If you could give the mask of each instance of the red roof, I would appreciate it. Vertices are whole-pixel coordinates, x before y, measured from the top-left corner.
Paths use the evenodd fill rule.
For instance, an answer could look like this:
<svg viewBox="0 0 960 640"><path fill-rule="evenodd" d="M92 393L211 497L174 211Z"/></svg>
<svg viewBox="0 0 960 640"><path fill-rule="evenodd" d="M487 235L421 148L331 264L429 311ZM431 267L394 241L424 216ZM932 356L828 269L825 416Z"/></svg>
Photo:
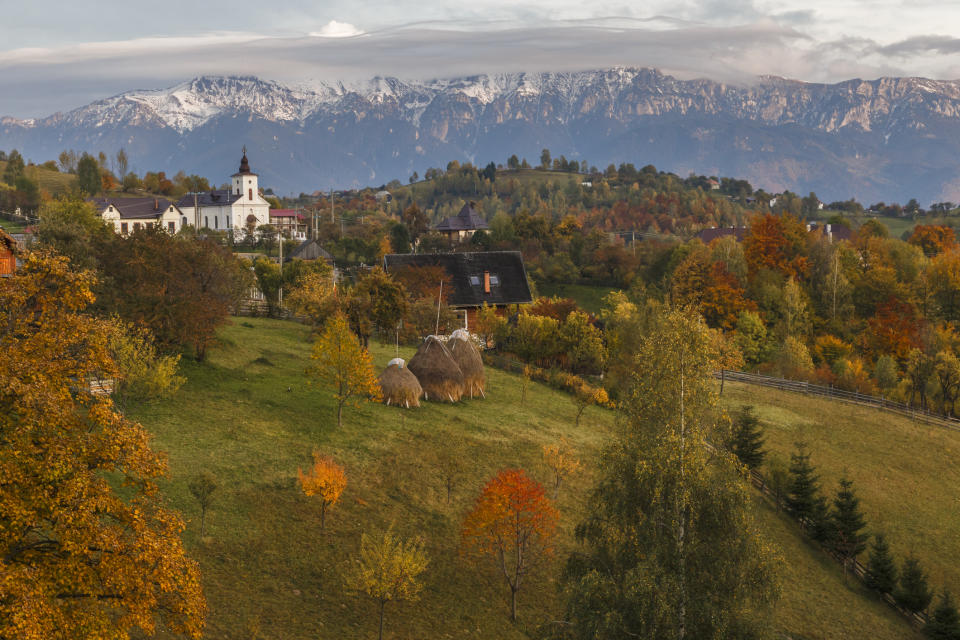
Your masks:
<svg viewBox="0 0 960 640"><path fill-rule="evenodd" d="M270 217L275 218L291 218L295 217L302 220L304 216L294 209L271 209L269 213Z"/></svg>

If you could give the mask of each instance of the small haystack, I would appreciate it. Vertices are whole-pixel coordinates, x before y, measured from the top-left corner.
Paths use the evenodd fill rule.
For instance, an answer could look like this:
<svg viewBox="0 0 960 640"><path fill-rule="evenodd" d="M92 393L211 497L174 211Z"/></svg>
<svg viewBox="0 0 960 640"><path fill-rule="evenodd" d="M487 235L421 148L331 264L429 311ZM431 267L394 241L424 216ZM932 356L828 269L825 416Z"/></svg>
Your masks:
<svg viewBox="0 0 960 640"><path fill-rule="evenodd" d="M484 366L479 352L467 332L461 329L454 331L447 343L448 349L460 368L464 379L464 393L469 393L471 398L478 394L485 399L485 379Z"/></svg>
<svg viewBox="0 0 960 640"><path fill-rule="evenodd" d="M395 358L389 362L386 368L378 378L383 394L383 401L388 405L393 404L407 408L420 406L420 398L423 394L423 390L416 376L407 368L403 359Z"/></svg>
<svg viewBox="0 0 960 640"><path fill-rule="evenodd" d="M409 370L415 375L423 389L425 399L435 401L442 401L456 402L460 400L464 390L464 384L463 375L459 367L447 348L436 336L428 336L411 359L408 365Z"/></svg>

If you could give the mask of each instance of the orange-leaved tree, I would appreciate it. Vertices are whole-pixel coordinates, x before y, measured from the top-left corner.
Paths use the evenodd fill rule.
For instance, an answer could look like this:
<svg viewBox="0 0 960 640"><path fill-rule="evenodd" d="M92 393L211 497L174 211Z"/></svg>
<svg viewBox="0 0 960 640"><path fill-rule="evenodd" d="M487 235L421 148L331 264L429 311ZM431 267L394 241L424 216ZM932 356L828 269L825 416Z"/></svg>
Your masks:
<svg viewBox="0 0 960 640"><path fill-rule="evenodd" d="M316 496L320 499L321 507L321 530L325 525L325 512L327 507L335 504L339 499L347 483L346 475L344 469L330 457L321 455L318 451L313 451L313 465L305 472L298 468L298 481L304 493L308 496Z"/></svg>
<svg viewBox="0 0 960 640"><path fill-rule="evenodd" d="M558 516L542 485L528 477L523 470L508 469L501 471L485 485L474 506L465 519L462 526L461 554L475 561L491 559L504 577L511 591L511 619L516 621L518 594L526 578L537 565L552 554L552 543L555 533Z"/></svg>
<svg viewBox="0 0 960 640"><path fill-rule="evenodd" d="M114 325L84 313L93 300L90 274L74 268L66 258L44 253L26 254L22 268L12 277L0 279L0 435L0 637L27 640L55 638L127 638L153 635L163 629L200 638L205 610L197 565L187 557L179 537L184 527L178 515L165 507L156 481L167 473L165 456L150 449L147 431L115 410L110 397L91 393L88 380L114 378L118 369L109 352Z"/></svg>
<svg viewBox="0 0 960 640"><path fill-rule="evenodd" d="M328 320L322 333L314 344L312 356L313 364L307 371L319 384L332 388L337 405L337 426L342 426L342 408L348 401L358 406L359 399L366 398L373 400L380 400L382 392L377 380L369 352L361 346L359 341L349 328L347 318L339 312Z"/></svg>

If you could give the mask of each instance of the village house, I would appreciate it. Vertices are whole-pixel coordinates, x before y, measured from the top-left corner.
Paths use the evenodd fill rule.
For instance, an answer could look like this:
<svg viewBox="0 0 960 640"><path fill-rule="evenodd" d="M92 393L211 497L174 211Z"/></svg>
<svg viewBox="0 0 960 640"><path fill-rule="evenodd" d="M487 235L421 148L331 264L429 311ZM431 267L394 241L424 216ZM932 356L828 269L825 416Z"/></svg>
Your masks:
<svg viewBox="0 0 960 640"><path fill-rule="evenodd" d="M462 242L471 238L476 231L489 229L486 222L475 209L476 202L467 202L456 216L446 218L434 227L435 231L445 235L451 243Z"/></svg>
<svg viewBox="0 0 960 640"><path fill-rule="evenodd" d="M171 233L177 233L182 226L182 213L175 203L164 198L154 197L145 197L127 198L120 197L116 198L95 198L90 200L97 210L102 219L112 224L117 233L125 235L147 227L151 225L159 227Z"/></svg>
<svg viewBox="0 0 960 640"><path fill-rule="evenodd" d="M14 239L0 227L0 277L9 277L15 272L17 265L17 260L16 255L18 251L17 244Z"/></svg>
<svg viewBox="0 0 960 640"><path fill-rule="evenodd" d="M453 309L462 311L466 329L476 323L476 314L484 304L496 308L504 308L509 305L532 303L532 297L522 256L519 251L493 251L489 252L466 252L435 254L389 254L384 257L384 268L388 273L392 269L407 267L442 267L450 277L450 282L444 282L444 289L449 291L448 304Z"/></svg>
<svg viewBox="0 0 960 640"><path fill-rule="evenodd" d="M231 188L184 195L177 204L182 213L182 226L193 225L199 228L230 231L239 237L255 233L257 228L270 223L269 202L259 193L258 175L251 171L245 147L238 172L231 176Z"/></svg>
<svg viewBox="0 0 960 640"><path fill-rule="evenodd" d="M269 209L270 224L280 231L285 237L302 241L306 240L307 232L306 217L298 211L293 209Z"/></svg>

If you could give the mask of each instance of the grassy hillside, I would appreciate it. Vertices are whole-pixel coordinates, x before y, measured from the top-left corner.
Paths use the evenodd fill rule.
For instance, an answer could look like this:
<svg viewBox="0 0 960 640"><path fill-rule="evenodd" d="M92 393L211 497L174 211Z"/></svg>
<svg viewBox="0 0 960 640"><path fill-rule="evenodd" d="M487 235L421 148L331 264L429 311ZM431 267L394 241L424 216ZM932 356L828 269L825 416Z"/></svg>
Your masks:
<svg viewBox="0 0 960 640"><path fill-rule="evenodd" d="M26 166L25 171L27 177L36 182L41 189L55 195L66 191L75 185L75 174L63 173L42 167L38 165ZM6 161L0 161L0 176L6 168Z"/></svg>
<svg viewBox="0 0 960 640"><path fill-rule="evenodd" d="M542 296L555 296L563 298L570 298L576 301L578 306L591 313L597 314L602 310L604 297L614 290L614 288L561 283L545 283L537 283L538 294Z"/></svg>
<svg viewBox="0 0 960 640"><path fill-rule="evenodd" d="M611 430L613 413L590 407L579 429L573 429L574 407L568 396L533 383L522 407L517 377L495 370L489 371L488 400L466 401L454 406L429 404L409 413L377 404L346 410L344 427L335 427L334 406L329 394L305 387L303 372L309 355L308 329L293 323L253 319L236 321L221 331L221 346L211 352L209 363L184 363L188 382L173 400L138 408L134 413L156 436L155 446L168 451L172 476L164 488L171 502L189 520L185 540L191 554L200 562L210 608L207 638L354 638L375 636L375 605L344 592L341 576L349 557L359 548L359 533L392 526L406 536L423 535L431 558L421 601L387 609L387 638L525 638L554 618L559 605L554 580L596 474L595 455ZM519 465L543 481L547 476L541 462L541 445L555 441L563 434L579 449L586 469L566 486L559 497L562 533L556 562L520 596L520 623L509 623L506 592L497 574L465 565L457 555L459 523L483 482L500 468ZM778 627L798 637L829 639L855 636L885 639L913 637L909 628L875 599L844 583L838 569L796 537L795 527L758 503L759 518L793 563L784 570L784 597L777 615ZM346 468L349 483L340 503L328 512L326 531L319 529L319 509L296 488L296 467L308 465L314 447L338 459ZM199 512L186 487L190 478L204 468L215 473L223 485L207 518L207 537L199 539ZM436 462L446 455L463 461L463 476L449 505ZM393 348L372 345L378 368L394 355Z"/></svg>
<svg viewBox="0 0 960 640"><path fill-rule="evenodd" d="M915 554L928 572L934 587L949 586L954 593L960 589L960 520L960 432L924 424L872 409L759 387L730 383L723 399L732 407L754 404L765 428L767 448L786 463L796 441L806 441L813 464L817 467L825 493L832 499L841 476L845 475L854 481L870 530L885 532L896 556L901 559L909 553Z"/></svg>

